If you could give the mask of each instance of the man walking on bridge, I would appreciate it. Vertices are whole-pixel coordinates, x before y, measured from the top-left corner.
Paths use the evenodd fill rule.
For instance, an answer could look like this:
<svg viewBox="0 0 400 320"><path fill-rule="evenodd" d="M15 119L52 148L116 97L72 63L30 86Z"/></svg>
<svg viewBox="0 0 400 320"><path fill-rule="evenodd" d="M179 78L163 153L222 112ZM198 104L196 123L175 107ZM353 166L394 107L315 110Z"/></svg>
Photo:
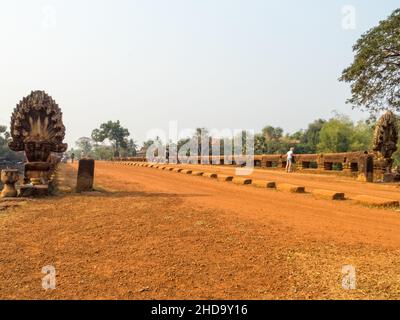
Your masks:
<svg viewBox="0 0 400 320"><path fill-rule="evenodd" d="M286 155L287 155L286 168L287 173L293 172L292 171L292 169L294 161L294 147L291 147L289 151L288 151Z"/></svg>

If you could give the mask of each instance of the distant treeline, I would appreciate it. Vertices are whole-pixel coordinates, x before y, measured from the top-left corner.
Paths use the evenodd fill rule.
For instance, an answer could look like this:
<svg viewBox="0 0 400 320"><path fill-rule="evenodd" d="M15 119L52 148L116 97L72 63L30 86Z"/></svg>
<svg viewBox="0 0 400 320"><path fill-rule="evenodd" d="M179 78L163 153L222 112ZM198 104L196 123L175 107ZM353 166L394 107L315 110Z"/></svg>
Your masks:
<svg viewBox="0 0 400 320"><path fill-rule="evenodd" d="M0 125L0 161L6 161L4 160L11 161L19 161L24 159L24 155L22 153L18 153L11 151L8 147L8 141L10 137L10 135L8 131L6 126Z"/></svg>
<svg viewBox="0 0 400 320"><path fill-rule="evenodd" d="M354 123L349 117L336 113L330 120L319 119L310 123L307 128L293 133L285 133L281 127L266 126L254 136L254 150L256 155L267 154L286 153L290 147L295 147L295 153L301 154L310 153L364 151L372 149L372 140L376 121L373 117L366 121L361 121ZM130 136L129 131L121 126L119 121L115 122L109 121L98 129L93 130L91 137L81 137L76 143L76 148L70 149L68 153L74 153L76 157L87 156L97 159L109 160L116 156L127 157L131 156L144 155L146 151L158 138L145 141L140 148ZM0 126L0 158L16 159L21 157L8 149L7 142L9 134L4 126ZM201 143L200 134L208 131L203 128L197 128L193 136L179 140L177 144L178 149L192 139L197 139ZM400 164L400 152L396 152L394 156L396 164ZM220 139L221 150L222 152L224 139ZM164 144L165 142L157 141ZM400 117L398 123L400 124Z"/></svg>
<svg viewBox="0 0 400 320"><path fill-rule="evenodd" d="M335 114L331 119L327 120L319 119L310 123L307 128L293 133L285 133L281 127L266 126L254 136L254 148L255 154L267 154L286 153L290 147L295 147L295 153L301 154L308 153L363 151L371 150L373 134L376 122L376 118L371 118L366 121L361 121L354 123L349 117L339 114ZM120 137L114 136L113 140L120 139L118 146L112 139L103 139L101 143L96 139L85 137L80 138L76 144L77 148L73 151L78 157L81 153L92 157L96 159L110 159L115 156L127 157L145 154L147 149L158 139L148 140L139 148L133 139L128 136ZM191 139L198 139L200 143L200 134L208 131L203 128L197 128L193 136L179 140L177 144L178 149L185 144ZM400 164L400 154L398 151L395 155L396 162ZM221 149L223 149L223 139L220 140ZM118 132L127 132L129 131L119 129ZM95 130L95 137L100 133ZM166 144L164 142L158 141L158 143Z"/></svg>

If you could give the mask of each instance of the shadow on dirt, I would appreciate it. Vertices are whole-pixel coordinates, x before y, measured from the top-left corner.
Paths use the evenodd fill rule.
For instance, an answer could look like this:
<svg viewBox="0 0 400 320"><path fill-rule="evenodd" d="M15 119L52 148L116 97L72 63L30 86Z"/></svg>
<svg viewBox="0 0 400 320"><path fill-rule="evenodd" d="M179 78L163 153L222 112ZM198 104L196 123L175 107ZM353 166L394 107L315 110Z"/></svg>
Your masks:
<svg viewBox="0 0 400 320"><path fill-rule="evenodd" d="M134 197L147 197L151 198L164 197L171 198L200 197L204 197L209 196L208 194L186 193L179 194L177 193L148 192L136 191L102 191L104 190L100 191L77 193L76 195L80 195L98 197L111 197L115 198Z"/></svg>
<svg viewBox="0 0 400 320"><path fill-rule="evenodd" d="M49 197L52 198L63 198L67 196L80 197L84 196L85 197L100 197L123 198L177 198L200 197L206 197L210 196L209 194L189 193L181 193L183 194L176 193L154 192L132 191L117 191L109 190L101 188L97 188L91 192L85 192L77 193L73 191L65 192L61 192L57 193L56 197Z"/></svg>

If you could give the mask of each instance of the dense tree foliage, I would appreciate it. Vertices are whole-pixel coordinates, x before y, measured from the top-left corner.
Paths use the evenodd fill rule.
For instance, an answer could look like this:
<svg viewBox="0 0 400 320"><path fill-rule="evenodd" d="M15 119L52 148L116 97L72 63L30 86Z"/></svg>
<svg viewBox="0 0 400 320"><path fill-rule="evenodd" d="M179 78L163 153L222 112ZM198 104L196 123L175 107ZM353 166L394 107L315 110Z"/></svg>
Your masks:
<svg viewBox="0 0 400 320"><path fill-rule="evenodd" d="M91 138L87 137L81 137L76 141L76 145L84 156L90 156L92 152L93 146L93 141Z"/></svg>
<svg viewBox="0 0 400 320"><path fill-rule="evenodd" d="M111 121L101 124L99 129L93 129L91 137L97 143L103 142L107 139L112 143L115 149L115 155L120 157L121 148L126 149L129 142L128 138L130 134L127 128L122 127L119 120L115 122Z"/></svg>
<svg viewBox="0 0 400 320"><path fill-rule="evenodd" d="M375 120L372 118L367 121L354 123L347 117L336 113L331 119L327 120L318 119L309 124L307 128L290 134L285 132L282 128L270 126L264 127L260 132L255 134L254 139L254 148L255 154L263 154L286 153L290 147L295 147L295 153L299 154L323 152L334 152L363 151L372 149L372 140L373 130L375 126ZM83 137L77 140L75 149L69 150L69 154L73 152L78 160L82 156L88 156L95 159L102 159L106 160L111 159L115 156L115 140L108 141L100 142L103 138L98 138L97 135L102 134L100 130L94 130L94 135L97 139L87 137ZM222 155L224 150L224 144L228 142L232 143L231 138L215 138L211 137L208 131L198 128L191 137L184 138L178 141L177 145L178 149L192 140L201 142L201 132L203 132L203 139L209 143L209 151L212 155L212 151L218 144ZM123 157L129 157L136 156L139 151L139 147L132 138L123 133L124 143L119 143L119 154ZM9 135L4 126L0 126L0 158L16 159L23 156L12 152L8 149L7 142ZM156 140L146 140L140 149L142 156L146 151ZM396 163L400 163L400 152L396 152L394 156ZM200 151L201 145L200 144L198 152Z"/></svg>
<svg viewBox="0 0 400 320"><path fill-rule="evenodd" d="M8 141L10 137L10 135L8 131L6 126L0 125L0 159L2 159L12 161L21 161L25 158L24 157L23 153L18 153L11 151L8 147Z"/></svg>
<svg viewBox="0 0 400 320"><path fill-rule="evenodd" d="M361 121L357 123L352 122L347 116L336 114L329 120L318 119L310 123L306 129L291 133L285 133L281 127L265 126L260 132L255 134L254 139L254 150L255 154L267 154L286 153L290 147L295 147L295 153L300 154L308 153L331 152L365 151L372 149L372 138L376 120L372 117L366 121ZM211 155L214 147L219 146L222 155L224 151L224 146L228 141L233 147L232 138L218 138L212 137L207 129L203 128L197 128L192 135L181 139L175 144L169 143L165 146L165 150L169 150L172 145L177 147L178 150L192 141L196 141L199 143L197 154L201 154L201 143L208 140L209 154ZM82 153L86 154L96 159L111 159L113 156L114 146L105 144L105 143L100 144L94 139L83 137L78 140L76 144L78 148L76 152L77 157ZM134 156L140 151L141 156L145 155L148 148L150 147L158 140L160 144L166 144L157 138L144 141L139 151L139 149L133 139L128 140L125 136L125 142L124 147L120 147L120 155L124 157ZM191 151L185 150L185 155L189 156ZM242 135L242 139L245 141L247 134ZM395 155L400 161L400 153ZM93 135L99 134L95 129Z"/></svg>
<svg viewBox="0 0 400 320"><path fill-rule="evenodd" d="M77 148L75 149L71 149L68 154L74 153L77 159L84 157L88 157L92 158L96 160L111 160L115 155L115 149L114 145L110 145L103 143L99 143L88 137L82 137L77 140L75 144ZM133 139L129 139L124 147L120 147L119 153L121 157L131 157L136 156L137 152L137 146Z"/></svg>
<svg viewBox="0 0 400 320"><path fill-rule="evenodd" d="M353 48L355 55L354 62L347 68L343 72L340 80L351 83L352 97L347 101L355 106L364 108L373 113L382 110L389 109L400 110L400 9L396 9L386 20L380 22L379 25L366 32L357 42Z"/></svg>
<svg viewBox="0 0 400 320"><path fill-rule="evenodd" d="M78 159L82 157L89 157L96 159L109 160L116 156L127 157L136 156L137 150L137 146L133 138L129 138L130 135L129 130L121 126L120 121L112 122L114 121L108 121L108 122L101 124L99 128L92 131L91 137L80 137L75 143L77 149L72 149L67 153L71 154L73 152Z"/></svg>
<svg viewBox="0 0 400 320"><path fill-rule="evenodd" d="M281 128L276 128L269 126L265 127L261 133L256 134L255 139L255 154L263 154L286 153L290 147L295 147L295 152L301 154L323 152L336 152L359 151L370 150L371 147L374 123L361 122L354 124L349 118L342 115L336 115L328 121L320 119L316 120L309 124L307 129L290 134L285 134Z"/></svg>
<svg viewBox="0 0 400 320"><path fill-rule="evenodd" d="M7 129L5 126L0 125L0 156L5 156L8 150L7 141L8 136Z"/></svg>

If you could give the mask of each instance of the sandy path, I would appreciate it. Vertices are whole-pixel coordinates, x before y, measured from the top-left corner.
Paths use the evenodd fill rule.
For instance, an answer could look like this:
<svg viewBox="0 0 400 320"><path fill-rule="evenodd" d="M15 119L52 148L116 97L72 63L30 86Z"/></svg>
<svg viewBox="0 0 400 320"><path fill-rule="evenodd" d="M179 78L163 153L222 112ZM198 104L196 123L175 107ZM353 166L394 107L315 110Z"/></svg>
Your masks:
<svg viewBox="0 0 400 320"><path fill-rule="evenodd" d="M280 170L273 170L254 168L253 172L250 176L251 178L258 179L272 180L278 182L288 182L288 177L291 183L303 185L310 191L317 188L343 192L349 197L360 194L384 197L392 199L400 200L400 185L396 184L383 184L360 182L352 178L343 176L337 176L333 174L321 174L303 173L300 171L288 174ZM177 167L188 168L195 170L203 170L233 175L236 175L236 167L232 166L188 165L177 165Z"/></svg>
<svg viewBox="0 0 400 320"><path fill-rule="evenodd" d="M399 245L400 215L394 211L361 207L348 201L339 203L314 199L309 195L296 195L221 182L148 168L128 167L97 162L96 167L96 185L104 191L91 194L65 194L52 198L32 201L19 208L10 209L0 214L0 298L25 298L74 299L78 298L145 299L161 298L172 299L195 298L237 299L322 298L400 298L400 272ZM54 265L57 271L57 290L46 291L41 288L41 268L46 265ZM341 288L341 267L352 264L357 270L357 289L352 291ZM61 168L65 184L74 184L76 171L68 165ZM361 185L346 181L340 184L355 191ZM306 179L293 174L290 179ZM318 181L311 182L319 186Z"/></svg>
<svg viewBox="0 0 400 320"><path fill-rule="evenodd" d="M194 206L201 206L213 209L217 209L263 223L270 222L277 223L296 229L305 236L311 236L317 238L340 240L347 243L360 241L387 246L400 247L400 215L397 211L368 208L354 204L350 201L340 202L321 200L315 200L311 195L291 194L270 190L261 189L250 186L239 186L202 177L194 177L177 173L143 167L116 166L104 163L98 163L98 172L113 179L130 183L138 183L146 191L153 191L183 194L191 193L193 196L187 199ZM333 190L350 190L350 194L373 194L374 190L379 190L382 196L388 198L394 197L396 187L390 186L364 184L348 179L300 174L290 175L281 172L263 173L256 172L249 177L256 179L264 179L304 185L314 188L325 188ZM234 168L202 166L180 166L200 169L210 172L221 172L234 174Z"/></svg>

